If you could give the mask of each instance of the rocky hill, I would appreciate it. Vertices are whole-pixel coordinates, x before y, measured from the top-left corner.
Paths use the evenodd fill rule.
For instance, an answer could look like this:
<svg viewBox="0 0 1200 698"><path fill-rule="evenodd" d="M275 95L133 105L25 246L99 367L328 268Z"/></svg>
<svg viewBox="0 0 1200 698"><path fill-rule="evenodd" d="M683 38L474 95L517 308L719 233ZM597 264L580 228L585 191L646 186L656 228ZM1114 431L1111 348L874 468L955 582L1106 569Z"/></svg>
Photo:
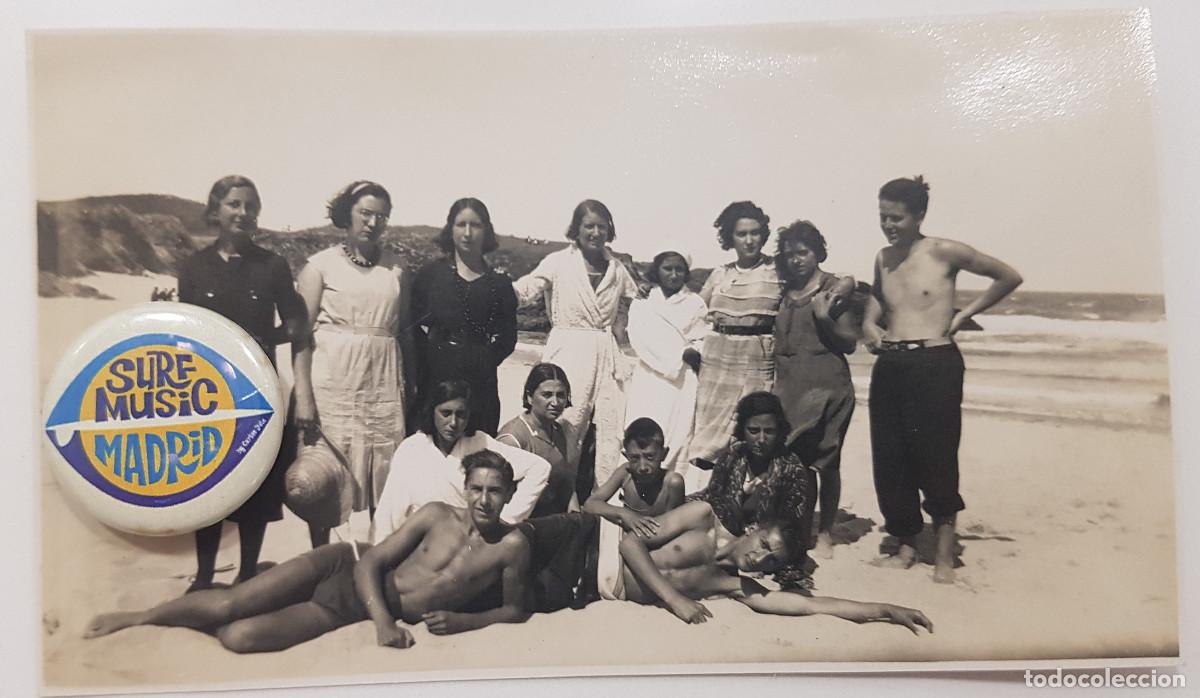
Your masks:
<svg viewBox="0 0 1200 698"><path fill-rule="evenodd" d="M69 295L95 298L99 292L76 279L95 271L131 274L154 273L175 274L180 261L215 240L203 219L203 203L166 195L144 194L75 199L67 201L37 203L39 294L45 296ZM309 256L340 241L342 233L328 225L295 231L260 230L255 241L285 257L295 273ZM500 235L500 248L488 256L493 267L516 278L528 273L546 254L564 248L568 242L546 241L527 237ZM435 241L440 228L425 225L389 226L385 240L404 260L411 271L442 255ZM522 329L537 331L549 327L541 307L522 309L520 320ZM627 254L623 261L637 269Z"/></svg>

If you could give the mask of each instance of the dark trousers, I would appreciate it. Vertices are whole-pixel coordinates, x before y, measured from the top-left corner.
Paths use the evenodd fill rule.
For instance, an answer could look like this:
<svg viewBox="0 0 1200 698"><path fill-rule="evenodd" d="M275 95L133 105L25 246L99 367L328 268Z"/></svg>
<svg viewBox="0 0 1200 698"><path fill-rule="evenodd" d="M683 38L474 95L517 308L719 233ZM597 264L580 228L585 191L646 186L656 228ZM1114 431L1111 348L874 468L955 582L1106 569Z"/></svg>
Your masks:
<svg viewBox="0 0 1200 698"><path fill-rule="evenodd" d="M924 495L924 508L933 518L949 517L966 507L959 493L958 450L961 432L961 411L964 364L958 348L952 344L937 347L885 352L879 355L873 368L869 397L870 426L875 486L879 505L888 532L899 537L914 536L923 529L920 495Z"/></svg>
<svg viewBox="0 0 1200 698"><path fill-rule="evenodd" d="M530 548L529 570L532 580L533 610L537 612L552 612L572 605L577 599L576 589L588 597L595 586L596 574L595 561L599 538L599 517L581 511L528 519L515 525L527 538Z"/></svg>

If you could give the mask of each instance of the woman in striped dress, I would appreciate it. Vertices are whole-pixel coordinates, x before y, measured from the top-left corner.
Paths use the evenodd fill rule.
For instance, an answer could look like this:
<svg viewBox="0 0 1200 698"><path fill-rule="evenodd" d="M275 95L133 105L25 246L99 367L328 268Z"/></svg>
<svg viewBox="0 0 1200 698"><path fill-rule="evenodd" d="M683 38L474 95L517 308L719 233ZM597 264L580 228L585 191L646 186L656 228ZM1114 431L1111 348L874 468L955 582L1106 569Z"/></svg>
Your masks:
<svg viewBox="0 0 1200 698"><path fill-rule="evenodd" d="M699 292L708 307L711 329L704 341L701 357L694 435L687 457L694 467L684 476L690 490L702 487L709 477L707 472L726 449L734 429L736 405L743 396L756 391L771 391L774 379L774 323L780 302L782 285L771 257L763 254L762 250L769 236L769 217L752 201L738 201L726 207L714 222L722 248L736 251L736 260L714 269Z"/></svg>

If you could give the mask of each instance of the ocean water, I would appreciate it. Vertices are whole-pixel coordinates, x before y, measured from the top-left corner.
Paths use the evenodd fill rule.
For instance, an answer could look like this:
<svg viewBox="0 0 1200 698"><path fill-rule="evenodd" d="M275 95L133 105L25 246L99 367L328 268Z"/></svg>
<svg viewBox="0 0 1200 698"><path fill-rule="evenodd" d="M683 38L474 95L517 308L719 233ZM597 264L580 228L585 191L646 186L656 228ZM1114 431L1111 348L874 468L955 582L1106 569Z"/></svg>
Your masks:
<svg viewBox="0 0 1200 698"><path fill-rule="evenodd" d="M1020 292L976 319L983 331L960 332L956 337L967 366L964 388L964 409L1026 419L1092 423L1108 427L1167 431L1171 425L1167 355L1167 328L1162 297L1153 295ZM857 395L865 403L873 357L861 349L850 359ZM960 307L970 301L972 294L962 293L958 301Z"/></svg>
<svg viewBox="0 0 1200 698"><path fill-rule="evenodd" d="M1167 432L1170 428L1170 404L1167 353L1167 328L1163 298L1159 295L1069 293L1020 291L975 319L983 330L960 332L956 337L967 367L964 383L964 411L1025 420L1095 425L1115 429L1131 429ZM874 357L861 347L848 358L860 408L865 409ZM541 344L546 336L540 333L522 333L521 341ZM963 308L973 297L972 292L960 292L956 305ZM624 351L634 360L630 348Z"/></svg>

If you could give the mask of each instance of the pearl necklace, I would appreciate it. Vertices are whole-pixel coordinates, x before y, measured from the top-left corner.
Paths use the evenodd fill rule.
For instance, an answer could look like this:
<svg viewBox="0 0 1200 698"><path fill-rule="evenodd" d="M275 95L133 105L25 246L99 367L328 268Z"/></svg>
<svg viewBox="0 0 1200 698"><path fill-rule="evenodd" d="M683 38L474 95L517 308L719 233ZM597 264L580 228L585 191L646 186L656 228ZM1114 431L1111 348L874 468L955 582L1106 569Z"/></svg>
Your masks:
<svg viewBox="0 0 1200 698"><path fill-rule="evenodd" d="M343 242L341 245L342 249L349 260L354 264L363 268L371 268L375 266L376 262L371 261L361 258L349 247L347 243Z"/></svg>

